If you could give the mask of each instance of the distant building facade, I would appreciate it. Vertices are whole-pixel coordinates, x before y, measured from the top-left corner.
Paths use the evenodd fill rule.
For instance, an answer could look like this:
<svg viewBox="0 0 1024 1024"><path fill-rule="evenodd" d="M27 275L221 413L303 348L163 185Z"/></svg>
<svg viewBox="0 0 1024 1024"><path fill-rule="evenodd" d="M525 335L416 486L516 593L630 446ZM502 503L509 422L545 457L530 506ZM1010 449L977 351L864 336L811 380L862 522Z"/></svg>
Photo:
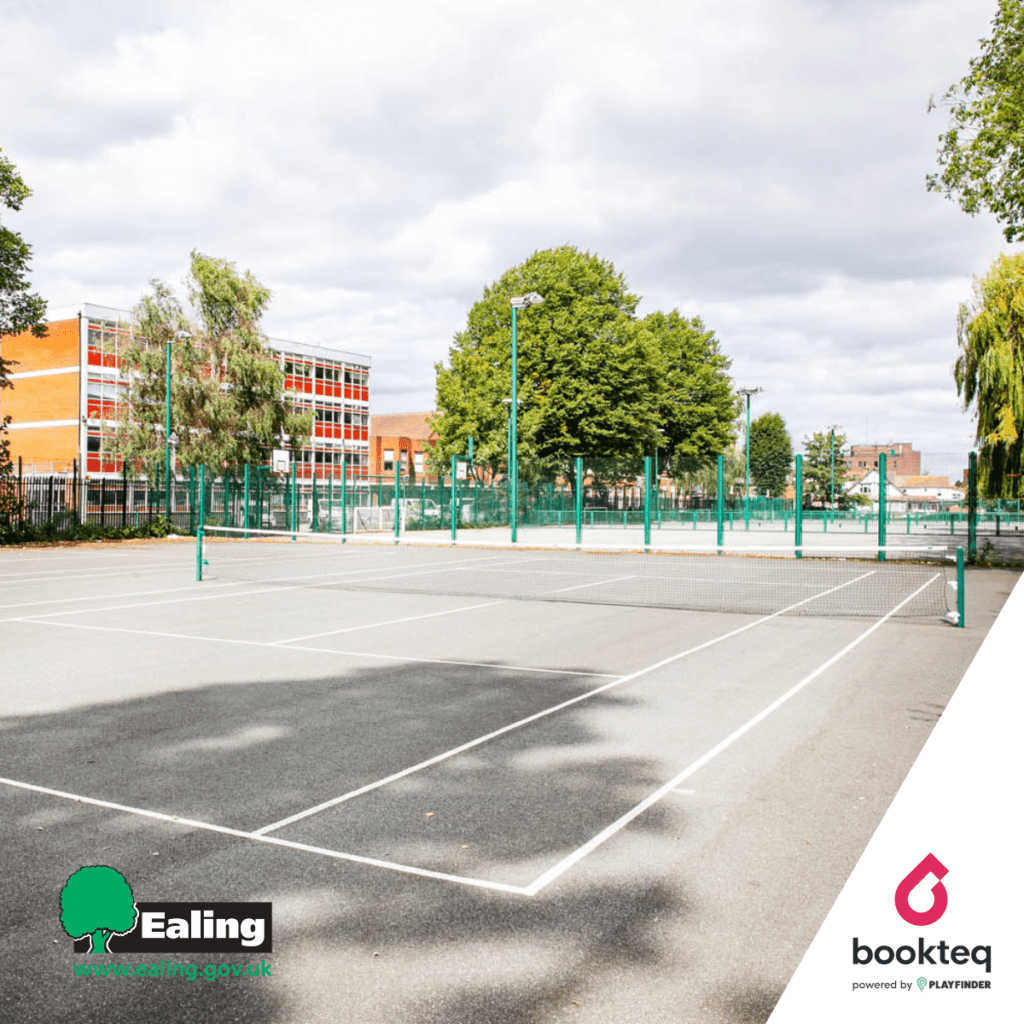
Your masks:
<svg viewBox="0 0 1024 1024"><path fill-rule="evenodd" d="M895 442L882 445L850 445L849 453L841 457L851 475L860 478L873 469L878 469L878 455L886 454L886 466L887 476L919 476L921 472L921 453L914 450L912 444Z"/></svg>
<svg viewBox="0 0 1024 1024"><path fill-rule="evenodd" d="M127 380L121 371L120 354L129 339L130 313L86 303L49 322L46 336L38 339L28 332L3 338L2 356L15 364L9 377L14 386L0 396L0 416L10 415L9 435L12 461L21 459L25 473L70 473L75 466L83 476L120 475L123 465L113 446L113 433L126 408ZM371 360L368 356L271 338L267 346L275 354L284 376L284 390L300 412L311 410L315 413L313 432L303 443L296 468L299 479L340 477L343 461L359 476L369 473L369 415Z"/></svg>
<svg viewBox="0 0 1024 1024"><path fill-rule="evenodd" d="M369 453L369 472L371 476L394 476L396 461L402 477L410 481L433 480L426 472L426 459L428 451L436 440L436 435L430 425L431 411L374 415L371 419Z"/></svg>

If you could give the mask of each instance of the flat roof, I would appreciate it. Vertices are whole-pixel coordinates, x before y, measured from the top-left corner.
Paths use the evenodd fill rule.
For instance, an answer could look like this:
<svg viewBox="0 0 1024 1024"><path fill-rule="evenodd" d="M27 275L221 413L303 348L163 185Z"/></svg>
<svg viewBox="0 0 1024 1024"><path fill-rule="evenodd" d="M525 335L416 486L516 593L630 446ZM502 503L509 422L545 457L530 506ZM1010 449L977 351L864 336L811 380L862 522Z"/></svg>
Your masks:
<svg viewBox="0 0 1024 1024"><path fill-rule="evenodd" d="M319 358L346 361L368 366L372 366L372 357L365 354L283 339L267 337L267 341L271 348L282 353L293 353ZM121 322L130 321L132 314L128 311L86 302L74 305L57 307L47 311L46 319L50 322L73 319L81 315L85 318Z"/></svg>

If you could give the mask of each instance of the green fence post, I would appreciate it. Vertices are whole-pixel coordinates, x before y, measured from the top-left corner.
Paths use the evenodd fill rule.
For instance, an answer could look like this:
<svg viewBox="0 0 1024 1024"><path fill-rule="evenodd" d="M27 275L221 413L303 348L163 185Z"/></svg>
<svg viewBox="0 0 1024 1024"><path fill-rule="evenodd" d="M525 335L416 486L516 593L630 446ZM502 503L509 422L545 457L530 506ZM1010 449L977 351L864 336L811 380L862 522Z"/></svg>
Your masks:
<svg viewBox="0 0 1024 1024"><path fill-rule="evenodd" d="M296 461L293 457L291 464L290 510L292 541L296 540L295 534L297 530L297 482Z"/></svg>
<svg viewBox="0 0 1024 1024"><path fill-rule="evenodd" d="M453 455L451 458L451 464L450 468L451 476L451 491L450 500L451 522L451 539L455 542L457 535L457 481L456 477L457 469L457 458Z"/></svg>
<svg viewBox="0 0 1024 1024"><path fill-rule="evenodd" d="M957 624L958 628L964 628L965 624L965 592L964 549L958 546L957 551L957 604L958 620Z"/></svg>
<svg viewBox="0 0 1024 1024"><path fill-rule="evenodd" d="M652 475L652 461L650 456L645 456L644 461L644 481L643 504L644 542L645 548L650 546L651 522L651 503L650 499Z"/></svg>
<svg viewBox="0 0 1024 1024"><path fill-rule="evenodd" d="M195 465L189 467L189 532L193 532L197 528L196 505L196 474Z"/></svg>
<svg viewBox="0 0 1024 1024"><path fill-rule="evenodd" d="M887 478L886 455L883 451L878 457L879 481L879 501L878 544L880 549L878 553L878 561L885 561L885 553L883 549L886 543L887 495Z"/></svg>
<svg viewBox="0 0 1024 1024"><path fill-rule="evenodd" d="M977 521L978 499L977 474L977 453L972 451L969 455L968 496L968 545L966 553L968 564L974 565L977 560Z"/></svg>
<svg viewBox="0 0 1024 1024"><path fill-rule="evenodd" d="M314 464L312 483L311 506L311 532L319 533L319 505L318 480Z"/></svg>
<svg viewBox="0 0 1024 1024"><path fill-rule="evenodd" d="M197 581L201 581L203 577L202 567L203 563L204 523L203 496L205 492L205 465L200 467L199 476L199 484L200 496L198 512L198 522L196 534L197 538L197 561L196 574Z"/></svg>
<svg viewBox="0 0 1024 1024"><path fill-rule="evenodd" d="M251 475L250 466L247 462L244 467L244 486L243 497L244 505L242 521L246 532L245 536L248 540L249 517L251 490Z"/></svg>
<svg viewBox="0 0 1024 1024"><path fill-rule="evenodd" d="M347 532L347 462L343 459L341 465L341 494L340 498L341 506L341 534L344 536Z"/></svg>
<svg viewBox="0 0 1024 1024"><path fill-rule="evenodd" d="M583 476L583 461L582 457L577 457L575 462L576 470L575 516L576 540L577 545L581 544L582 532L583 490L584 483Z"/></svg>
<svg viewBox="0 0 1024 1024"><path fill-rule="evenodd" d="M717 545L720 549L724 542L724 455L718 455L717 476L716 517L717 527Z"/></svg>
<svg viewBox="0 0 1024 1024"><path fill-rule="evenodd" d="M394 534L396 541L400 538L400 461L396 452L394 467L394 500L395 504L394 521Z"/></svg>
<svg viewBox="0 0 1024 1024"><path fill-rule="evenodd" d="M802 498L803 490L803 454L797 454L795 458L795 466L794 539L797 558L802 558L801 550L802 544L803 516Z"/></svg>

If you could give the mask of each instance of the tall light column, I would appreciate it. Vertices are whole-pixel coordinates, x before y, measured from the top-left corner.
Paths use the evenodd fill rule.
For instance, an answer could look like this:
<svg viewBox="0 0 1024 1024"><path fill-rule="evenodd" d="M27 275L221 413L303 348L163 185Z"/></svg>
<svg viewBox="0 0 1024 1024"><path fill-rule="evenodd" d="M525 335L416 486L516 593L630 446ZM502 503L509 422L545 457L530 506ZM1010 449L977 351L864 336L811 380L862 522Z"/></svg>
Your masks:
<svg viewBox="0 0 1024 1024"><path fill-rule="evenodd" d="M747 417L745 445L746 449L746 476L744 509L745 527L749 530L749 500L750 478L750 399L752 395L759 393L764 389L760 387L737 389L737 393L746 397L746 407Z"/></svg>
<svg viewBox="0 0 1024 1024"><path fill-rule="evenodd" d="M178 330L172 338L168 338L166 345L166 381L165 404L165 467L164 490L165 498L164 502L165 516L170 519L171 511L171 380L172 375L171 366L171 343L191 338L190 333Z"/></svg>
<svg viewBox="0 0 1024 1024"><path fill-rule="evenodd" d="M517 536L518 496L517 418L518 407L517 386L517 310L527 310L531 305L542 303L544 298L533 291L521 297L512 297L510 301L512 309L511 391L510 466L509 481L510 495L511 541L516 542Z"/></svg>

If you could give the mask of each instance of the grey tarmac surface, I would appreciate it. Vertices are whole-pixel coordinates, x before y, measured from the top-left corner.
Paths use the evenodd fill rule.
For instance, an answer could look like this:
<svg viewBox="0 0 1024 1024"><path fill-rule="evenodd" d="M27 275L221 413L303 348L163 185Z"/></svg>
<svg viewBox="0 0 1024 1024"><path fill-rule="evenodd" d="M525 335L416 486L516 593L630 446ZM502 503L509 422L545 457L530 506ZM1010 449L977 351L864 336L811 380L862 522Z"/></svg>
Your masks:
<svg viewBox="0 0 1024 1024"><path fill-rule="evenodd" d="M871 619L772 619L621 608L300 589L254 593L259 586L195 584L192 545L168 542L0 551L0 777L71 794L71 799L0 783L0 847L4 860L0 1021L196 1021L494 1024L765 1021L1016 581L1017 573L969 571L967 628L888 621L655 803L530 896L526 889L871 628ZM198 978L77 978L72 965L85 963L59 925L59 892L71 871L92 863L111 864L128 878L139 901L273 901L275 930L269 977L203 979L202 965L248 962L235 954L164 954L200 966ZM574 703L269 834L380 863L360 863L141 815L143 809L251 833L575 698ZM154 962L133 953L103 962Z"/></svg>

